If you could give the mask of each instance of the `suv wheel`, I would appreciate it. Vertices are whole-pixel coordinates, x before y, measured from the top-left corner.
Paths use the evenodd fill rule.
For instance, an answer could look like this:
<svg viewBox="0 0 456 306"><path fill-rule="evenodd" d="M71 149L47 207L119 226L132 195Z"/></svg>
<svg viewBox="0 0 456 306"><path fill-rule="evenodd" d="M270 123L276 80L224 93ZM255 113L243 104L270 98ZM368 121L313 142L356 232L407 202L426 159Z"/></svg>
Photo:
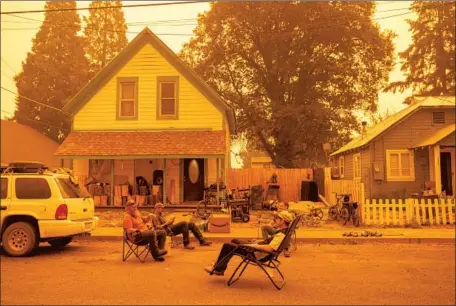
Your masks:
<svg viewBox="0 0 456 306"><path fill-rule="evenodd" d="M73 237L64 237L62 238L58 238L50 240L47 242L53 247L63 247L70 243L72 241Z"/></svg>
<svg viewBox="0 0 456 306"><path fill-rule="evenodd" d="M26 256L30 254L34 249L37 245L37 236L36 232L34 228L31 224L24 222L15 222L8 226L4 232L2 238L3 246L5 251L11 256Z"/></svg>

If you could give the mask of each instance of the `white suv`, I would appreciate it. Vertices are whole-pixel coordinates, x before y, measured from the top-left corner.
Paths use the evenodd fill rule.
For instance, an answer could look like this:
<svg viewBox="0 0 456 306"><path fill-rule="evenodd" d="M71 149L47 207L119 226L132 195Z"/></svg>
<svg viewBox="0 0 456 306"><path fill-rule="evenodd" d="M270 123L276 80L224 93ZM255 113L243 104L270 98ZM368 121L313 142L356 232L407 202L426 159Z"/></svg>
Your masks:
<svg viewBox="0 0 456 306"><path fill-rule="evenodd" d="M2 173L1 178L1 215L0 223L1 231L0 240L6 253L12 256L27 256L37 247L40 242L47 242L54 247L62 247L71 242L74 236L87 233L95 229L98 223L98 218L94 216L94 202L90 196L84 188L80 188L74 178L68 174L44 172L34 173Z"/></svg>

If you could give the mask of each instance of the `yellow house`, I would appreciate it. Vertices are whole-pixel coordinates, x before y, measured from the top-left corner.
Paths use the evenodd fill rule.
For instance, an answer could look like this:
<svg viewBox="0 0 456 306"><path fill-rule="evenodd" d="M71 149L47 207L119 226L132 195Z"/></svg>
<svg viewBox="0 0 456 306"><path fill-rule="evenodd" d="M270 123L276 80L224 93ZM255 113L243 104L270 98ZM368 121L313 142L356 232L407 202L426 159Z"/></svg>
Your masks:
<svg viewBox="0 0 456 306"><path fill-rule="evenodd" d="M134 39L65 106L63 110L72 113L72 131L54 154L72 160L74 174L79 177L84 177L114 186L128 183L134 188L139 177L143 177L150 185L160 186L162 197L172 203L195 201L203 199L204 186L215 183L220 179L226 181L226 169L230 167L230 135L235 129L234 111L224 100L187 66L154 34L147 27ZM114 188L110 188L110 204L114 204Z"/></svg>

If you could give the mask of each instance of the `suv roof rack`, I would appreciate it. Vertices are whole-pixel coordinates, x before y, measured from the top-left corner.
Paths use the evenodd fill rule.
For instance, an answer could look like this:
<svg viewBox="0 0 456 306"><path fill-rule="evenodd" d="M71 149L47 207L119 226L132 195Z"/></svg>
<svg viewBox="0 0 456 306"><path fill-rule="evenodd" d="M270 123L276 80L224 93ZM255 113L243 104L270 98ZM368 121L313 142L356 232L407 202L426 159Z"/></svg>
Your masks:
<svg viewBox="0 0 456 306"><path fill-rule="evenodd" d="M9 163L7 168L3 171L4 174L11 173L18 173L31 174L36 173L43 174L44 172L49 170L49 168L44 164L40 162L19 161L17 162L13 162Z"/></svg>

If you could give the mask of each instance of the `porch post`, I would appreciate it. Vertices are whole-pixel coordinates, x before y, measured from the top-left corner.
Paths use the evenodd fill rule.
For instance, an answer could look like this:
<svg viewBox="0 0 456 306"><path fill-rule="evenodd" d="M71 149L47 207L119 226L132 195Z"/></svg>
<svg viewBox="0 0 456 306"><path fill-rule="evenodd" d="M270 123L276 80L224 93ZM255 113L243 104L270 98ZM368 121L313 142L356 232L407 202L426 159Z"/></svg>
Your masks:
<svg viewBox="0 0 456 306"><path fill-rule="evenodd" d="M434 172L435 178L436 194L438 194L439 195L442 191L441 178L440 159L440 146L437 144L436 144L433 149L434 153Z"/></svg>
<svg viewBox="0 0 456 306"><path fill-rule="evenodd" d="M430 177L430 181L434 181L435 183L435 173L434 156L434 152L433 147L428 147L429 159L429 167Z"/></svg>
<svg viewBox="0 0 456 306"><path fill-rule="evenodd" d="M217 194L217 205L219 205L219 160L220 160L217 156L216 161L216 178Z"/></svg>
<svg viewBox="0 0 456 306"><path fill-rule="evenodd" d="M113 159L111 159L111 180L110 197L110 206L114 206L114 176L115 164L115 160Z"/></svg>
<svg viewBox="0 0 456 306"><path fill-rule="evenodd" d="M163 191L162 195L163 197L163 204L166 204L166 163L167 161L165 157L163 160Z"/></svg>

